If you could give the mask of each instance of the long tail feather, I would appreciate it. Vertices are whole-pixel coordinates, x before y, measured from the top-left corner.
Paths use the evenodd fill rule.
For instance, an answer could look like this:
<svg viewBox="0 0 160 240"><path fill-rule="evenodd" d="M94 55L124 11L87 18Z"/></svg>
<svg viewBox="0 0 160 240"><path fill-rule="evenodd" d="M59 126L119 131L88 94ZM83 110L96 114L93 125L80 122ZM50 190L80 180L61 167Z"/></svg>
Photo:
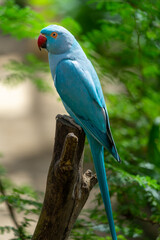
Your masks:
<svg viewBox="0 0 160 240"><path fill-rule="evenodd" d="M96 171L100 189L105 207L109 223L111 233L112 237L113 240L117 240L117 238L114 223L112 212L112 209L110 199L109 191L108 187L106 174L104 162L104 150L103 146L98 143L91 135L87 134L87 137L89 141L93 158L94 164Z"/></svg>

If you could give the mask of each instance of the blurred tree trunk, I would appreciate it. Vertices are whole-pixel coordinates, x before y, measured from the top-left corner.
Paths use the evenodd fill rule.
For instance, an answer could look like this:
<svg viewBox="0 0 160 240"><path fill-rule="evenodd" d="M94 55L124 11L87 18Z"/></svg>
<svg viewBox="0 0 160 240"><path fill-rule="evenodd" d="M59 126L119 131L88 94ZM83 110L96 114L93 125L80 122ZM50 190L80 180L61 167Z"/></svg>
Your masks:
<svg viewBox="0 0 160 240"><path fill-rule="evenodd" d="M92 174L91 170L87 170L83 175L83 153L85 138L84 132L80 126L76 124L71 117L58 115L57 118L55 140L53 156L49 170L48 174L45 197L42 209L35 231L33 235L32 240L64 240L68 239L69 235L74 224L88 197L90 192L93 187L97 182L96 176Z"/></svg>

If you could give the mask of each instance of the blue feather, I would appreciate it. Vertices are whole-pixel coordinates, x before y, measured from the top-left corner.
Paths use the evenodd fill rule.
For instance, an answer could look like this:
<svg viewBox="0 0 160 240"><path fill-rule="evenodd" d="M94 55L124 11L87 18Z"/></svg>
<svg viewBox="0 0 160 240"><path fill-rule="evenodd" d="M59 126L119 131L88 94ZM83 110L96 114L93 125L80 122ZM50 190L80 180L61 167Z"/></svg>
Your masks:
<svg viewBox="0 0 160 240"><path fill-rule="evenodd" d="M111 132L108 114L101 86L96 72L90 61L89 61L79 44L71 33L62 27L55 25L51 25L41 30L41 33L46 36L46 48L49 54L49 63L55 86L61 98L66 109L71 116L85 131L90 144L92 154L102 196L106 211L113 240L117 240L114 224L107 181L104 162L104 147L109 151L118 162L120 162L120 158L117 151ZM56 32L56 39L52 38L52 32Z"/></svg>
<svg viewBox="0 0 160 240"><path fill-rule="evenodd" d="M111 232L112 238L113 240L117 240L117 238L114 223L112 212L112 208L111 205L109 192L106 174L104 162L104 150L103 146L96 141L92 136L87 134L88 141L89 141L93 157L94 163L96 170L98 181L100 188L102 196L103 201L105 206L105 208L107 215Z"/></svg>

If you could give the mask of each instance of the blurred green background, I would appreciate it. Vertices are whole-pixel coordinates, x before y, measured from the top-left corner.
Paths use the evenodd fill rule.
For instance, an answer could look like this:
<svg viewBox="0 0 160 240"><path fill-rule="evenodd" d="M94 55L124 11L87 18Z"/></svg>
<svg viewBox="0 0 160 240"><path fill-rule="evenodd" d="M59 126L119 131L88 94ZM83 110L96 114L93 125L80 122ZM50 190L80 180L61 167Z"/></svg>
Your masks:
<svg viewBox="0 0 160 240"><path fill-rule="evenodd" d="M3 71L8 73L1 76L1 84L16 88L29 79L30 83L42 93L35 93L45 95L45 99L55 97L48 65L46 53L40 54L37 49L36 40L41 29L50 24L58 24L63 26L73 33L92 62L100 78L108 109L113 135L122 160L122 164L117 164L109 154L105 151L106 168L114 212L114 216L118 239L153 240L160 239L159 227L160 219L160 93L160 0L145 0L141 1L135 0L66 0L38 0L18 1L1 1L0 12L0 31L3 42L1 40L1 48L8 49L14 41L18 52L20 47L21 58L8 61L7 64L1 64ZM94 196L94 207L85 211L76 224L72 232L71 239L107 239L111 239L105 214L100 194L96 192L96 197ZM29 194L29 190L16 190L7 181L3 171L1 171L2 179L8 198L13 207L23 213L30 207L28 202L21 208L19 202L25 194L31 198L36 198L33 194ZM92 161L90 151L86 142L85 160L87 165ZM52 119L52 101L49 99L50 109L50 115L45 117ZM26 235L25 239L31 239L25 232L28 225L23 224L22 229ZM2 226L1 233L13 230ZM65 112L63 108L58 107L57 113ZM5 50L1 50L2 62L5 54ZM3 203L6 199L1 195L0 201ZM56 100L55 106L61 106L60 102ZM36 122L42 121L37 116ZM20 233L15 229L15 236ZM49 103L43 99L44 105ZM28 210L28 214L35 212ZM5 119L1 113L0 118ZM0 150L3 154L3 146ZM24 223L28 222L24 219Z"/></svg>

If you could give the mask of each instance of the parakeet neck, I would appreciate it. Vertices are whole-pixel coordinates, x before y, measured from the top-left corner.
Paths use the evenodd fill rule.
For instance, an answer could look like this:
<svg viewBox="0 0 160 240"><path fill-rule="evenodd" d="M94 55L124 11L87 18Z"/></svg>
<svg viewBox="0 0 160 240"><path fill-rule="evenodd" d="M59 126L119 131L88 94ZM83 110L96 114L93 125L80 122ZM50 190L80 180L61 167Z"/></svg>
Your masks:
<svg viewBox="0 0 160 240"><path fill-rule="evenodd" d="M87 61L87 58L81 47L77 41L75 40L72 46L69 50L68 52L61 54L54 54L49 52L48 55L49 60L49 64L53 80L55 79L55 76L56 68L59 62L63 60L63 59L67 59L79 61Z"/></svg>

